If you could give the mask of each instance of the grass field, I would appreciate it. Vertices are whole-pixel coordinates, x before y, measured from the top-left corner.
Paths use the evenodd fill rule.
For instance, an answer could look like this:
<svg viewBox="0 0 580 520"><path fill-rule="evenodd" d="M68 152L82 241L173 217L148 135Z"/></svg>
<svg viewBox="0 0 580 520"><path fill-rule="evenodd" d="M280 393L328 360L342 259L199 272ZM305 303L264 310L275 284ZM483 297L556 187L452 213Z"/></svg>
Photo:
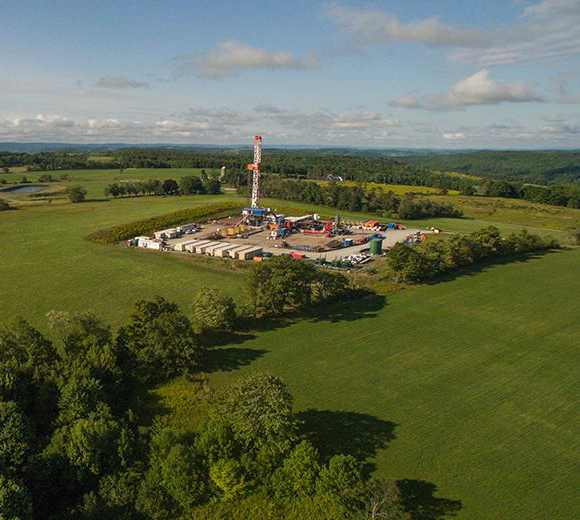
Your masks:
<svg viewBox="0 0 580 520"><path fill-rule="evenodd" d="M306 421L321 423L341 449L370 457L379 474L399 479L413 479L407 486L428 496L436 485L435 497L427 500L433 510L450 511L461 502L460 519L571 519L580 506L576 483L580 465L580 415L576 403L580 385L580 332L576 323L580 307L580 250L568 250L516 263L492 266L439 283L337 306L296 323L252 332L225 349L241 359L255 360L239 370L211 374L211 385L220 385L248 371L266 370L283 377L296 399L296 406ZM230 197L189 197L144 197L82 203L33 206L0 213L0 324L18 313L46 331L44 314L52 309L92 311L116 327L126 318L135 300L159 294L179 303L187 313L194 290L204 284L218 286L241 301L241 271L169 255L97 245L84 239L89 233L116 224ZM178 379L156 391L164 406L176 410L174 420L187 426L190 408L182 405L189 393L187 382ZM449 231L469 231L490 223L485 220L432 219L412 225L433 225ZM331 215L336 210L265 199L263 204ZM562 216L551 214L536 231L558 234ZM522 228L508 215L506 223L497 224L504 232ZM342 213L347 218L365 219L371 215Z"/></svg>
<svg viewBox="0 0 580 520"><path fill-rule="evenodd" d="M36 183L41 175L51 174L58 181L47 184L53 187L62 186L66 187L79 184L87 189L89 198L103 198L106 186L114 182L147 180L145 179L157 179L164 180L170 178L177 180L181 177L189 175L199 176L202 169L186 168L165 169L161 168L144 168L140 169L132 168L124 169L122 174L118 169L63 170L44 172L17 172L15 167L10 169L16 172L6 174L0 173L0 180L4 179L9 183L18 183L24 175L31 182ZM61 175L68 175L68 180L60 181ZM206 169L208 173L214 170Z"/></svg>
<svg viewBox="0 0 580 520"><path fill-rule="evenodd" d="M199 263L158 253L102 246L84 239L89 233L113 225L213 201L221 201L223 197L192 196L173 198L156 197L132 198L110 201L28 207L0 213L0 234L3 244L0 250L0 271L1 289L0 322L18 313L30 319L37 325L44 325L43 315L51 309L90 310L117 326L126 316L135 301L158 294L174 300L185 308L189 303L194 290L204 284L220 285L227 292L235 293L239 287L239 278L224 270L200 267Z"/></svg>
<svg viewBox="0 0 580 520"><path fill-rule="evenodd" d="M267 331L235 348L256 349L259 359L238 372L214 374L212 384L223 384L248 371L269 371L285 379L296 399L297 410L317 409L305 416L326 418L327 426L347 450L374 452L373 446L385 445L373 456L380 475L398 479L416 479L437 485L436 497L461 501L460 519L570 519L580 507L576 478L580 469L580 413L576 402L580 386L580 331L576 323L580 307L578 298L568 298L580 291L580 250L550 254L527 262L493 266L478 274L462 276L447 282L396 293L384 301L380 298L343 306L287 327ZM367 436L355 437L348 433L366 428ZM445 510L445 502L431 501Z"/></svg>

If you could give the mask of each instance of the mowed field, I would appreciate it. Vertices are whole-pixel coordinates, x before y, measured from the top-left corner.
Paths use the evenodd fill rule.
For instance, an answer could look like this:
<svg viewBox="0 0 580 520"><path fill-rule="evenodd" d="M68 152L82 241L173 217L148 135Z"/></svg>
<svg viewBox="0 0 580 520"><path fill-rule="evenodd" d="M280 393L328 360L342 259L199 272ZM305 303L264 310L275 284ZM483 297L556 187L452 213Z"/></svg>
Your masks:
<svg viewBox="0 0 580 520"><path fill-rule="evenodd" d="M580 329L576 320L580 312L580 250L545 255L525 262L488 267L481 273L461 276L455 280L396 293L383 301L379 296L359 303L348 303L293 325L265 332L240 347L258 350L259 358L243 370L213 375L213 385L221 385L249 371L267 371L282 377L295 397L297 410L315 409L305 417L319 417L346 451L374 453L374 446L385 445L373 454L379 475L391 478L419 480L412 485L427 493L436 485L435 500L426 500L438 511L454 510L451 500L462 502L458 517L471 520L572 519L580 509L578 478L580 471L580 410L577 403L580 390Z"/></svg>
<svg viewBox="0 0 580 520"><path fill-rule="evenodd" d="M409 480L408 489L425 496L431 512L420 519L438 518L460 506L458 519L572 519L580 508L580 497L577 492L580 469L580 411L576 403L580 387L580 330L576 323L580 308L580 250L568 250L514 263L493 266L440 283L330 307L299 322L250 333L230 347L239 357L256 360L240 370L211 374L211 385L219 386L249 371L266 370L282 377L288 385L305 420L319 422L342 450L368 456L382 476ZM89 310L117 327L127 316L136 300L159 294L177 302L187 313L195 289L203 285L216 286L242 300L242 271L163 254L103 246L84 240L89 233L112 225L227 198L194 196L190 197L146 197L35 206L0 213L0 324L18 313L46 331L45 313L51 310ZM470 231L489 224L486 220L433 219L419 223L452 231ZM334 214L334 210L266 199L268 206ZM187 387L178 382L159 391L171 397L177 387L181 401L187 396ZM557 234L561 227L550 221L549 226L530 229ZM510 222L497 225L505 232L521 229L522 225ZM345 213L344 217L363 219L371 216Z"/></svg>
<svg viewBox="0 0 580 520"><path fill-rule="evenodd" d="M14 166L11 173L5 174L0 172L0 182L3 178L8 184L0 186L5 187L20 182L23 176L33 183L37 183L40 176L48 174L55 178L55 183L45 183L52 188L65 187L76 185L83 185L87 190L87 198L105 198L105 187L114 182L127 182L154 179L164 180L171 178L177 180L182 177L190 175L197 176L201 175L201 169L191 168L177 168L173 169L163 168L125 168L122 173L117 169L104 169L64 170L41 172L27 172ZM63 175L69 176L67 180L60 180ZM207 169L208 174L216 170Z"/></svg>
<svg viewBox="0 0 580 520"><path fill-rule="evenodd" d="M132 306L137 300L160 295L177 302L186 310L196 289L204 285L219 285L225 292L236 293L240 286L239 277L220 266L215 268L200 266L198 262L159 253L116 247L105 247L84 239L89 233L117 224L202 204L225 200L223 197L189 196L185 197L152 197L132 198L77 204L62 204L25 207L0 213L0 323L18 313L45 329L44 315L50 310L91 311L115 325L119 325L128 315Z"/></svg>

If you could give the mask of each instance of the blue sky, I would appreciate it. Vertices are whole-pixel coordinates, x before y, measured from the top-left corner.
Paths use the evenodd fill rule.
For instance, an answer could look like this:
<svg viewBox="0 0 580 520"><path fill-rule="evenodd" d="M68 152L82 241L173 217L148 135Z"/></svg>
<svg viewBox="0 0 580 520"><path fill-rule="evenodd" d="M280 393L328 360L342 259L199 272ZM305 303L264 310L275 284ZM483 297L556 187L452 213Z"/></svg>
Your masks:
<svg viewBox="0 0 580 520"><path fill-rule="evenodd" d="M392 1L356 2L277 1L135 0L54 0L50 2L27 0L5 0L0 11L0 141L29 141L229 144L250 142L252 134L263 133L265 144L348 145L375 147L500 148L580 148L580 0Z"/></svg>

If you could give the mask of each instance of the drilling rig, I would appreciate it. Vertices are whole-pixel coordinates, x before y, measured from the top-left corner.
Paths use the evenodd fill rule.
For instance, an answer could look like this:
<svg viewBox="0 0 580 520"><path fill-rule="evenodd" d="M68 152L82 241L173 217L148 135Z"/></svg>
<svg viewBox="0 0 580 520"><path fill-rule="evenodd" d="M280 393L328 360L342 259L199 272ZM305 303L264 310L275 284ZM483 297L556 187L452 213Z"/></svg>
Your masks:
<svg viewBox="0 0 580 520"><path fill-rule="evenodd" d="M247 165L247 169L252 172L252 178L251 201L249 207L244 208L243 213L243 219L248 222L249 221L261 220L267 216L270 211L270 208L261 208L259 205L259 186L261 162L262 150L262 137L257 134L254 138L254 152L253 163Z"/></svg>
<svg viewBox="0 0 580 520"><path fill-rule="evenodd" d="M259 208L259 183L261 163L262 147L262 137L257 134L254 138L254 159L253 163L247 165L247 169L253 171L252 178L252 190L251 201L250 208Z"/></svg>

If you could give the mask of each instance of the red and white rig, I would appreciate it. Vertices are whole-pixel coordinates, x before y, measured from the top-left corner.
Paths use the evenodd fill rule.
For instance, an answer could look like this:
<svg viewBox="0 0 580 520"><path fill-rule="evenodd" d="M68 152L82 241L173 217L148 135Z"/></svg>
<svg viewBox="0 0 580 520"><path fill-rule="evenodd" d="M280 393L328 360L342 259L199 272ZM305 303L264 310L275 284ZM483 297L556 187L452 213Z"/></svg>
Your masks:
<svg viewBox="0 0 580 520"><path fill-rule="evenodd" d="M261 208L259 205L260 190L259 186L262 152L262 137L257 134L254 138L254 158L253 163L247 165L247 169L252 172L252 178L251 201L249 207L244 208L242 220L243 220L247 223L260 223L270 212L270 208Z"/></svg>
<svg viewBox="0 0 580 520"><path fill-rule="evenodd" d="M250 208L259 208L259 185L262 150L262 138L259 134L254 137L254 158L253 163L247 165L247 169L253 171L252 180L252 191Z"/></svg>

